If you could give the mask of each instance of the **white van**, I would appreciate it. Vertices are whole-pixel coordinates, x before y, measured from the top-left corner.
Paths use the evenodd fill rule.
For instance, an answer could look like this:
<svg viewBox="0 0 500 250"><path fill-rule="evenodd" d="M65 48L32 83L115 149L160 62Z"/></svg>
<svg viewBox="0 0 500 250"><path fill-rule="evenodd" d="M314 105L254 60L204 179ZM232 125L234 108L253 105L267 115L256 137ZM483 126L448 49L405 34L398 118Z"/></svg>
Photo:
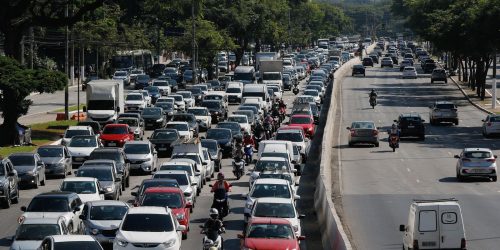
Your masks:
<svg viewBox="0 0 500 250"><path fill-rule="evenodd" d="M407 225L400 225L399 231L404 232L403 241L403 249L457 249L466 250L466 239L461 210L460 206L456 199L444 199L442 200L415 200L410 207L409 217Z"/></svg>
<svg viewBox="0 0 500 250"><path fill-rule="evenodd" d="M294 164L299 164L294 160L294 156L293 143L289 141L279 140L264 140L259 143L259 147L256 159L260 159L262 156L263 152L270 152L271 148L278 153L278 151L281 151L281 147L283 147L284 153L288 154L288 155L287 159L289 163ZM276 145L282 145L282 146L278 148L273 146L275 146ZM272 156L274 155L268 155L268 157L274 157L278 155ZM269 145L273 145L272 147L268 147Z"/></svg>
<svg viewBox="0 0 500 250"><path fill-rule="evenodd" d="M243 89L242 98L249 97L259 97L266 102L266 106L267 106L269 110L271 106L271 101L272 101L269 95L267 88L267 86L263 84L246 84Z"/></svg>
<svg viewBox="0 0 500 250"><path fill-rule="evenodd" d="M242 97L243 87L243 83L239 82L230 82L227 84L226 91L226 95L229 103L241 103Z"/></svg>

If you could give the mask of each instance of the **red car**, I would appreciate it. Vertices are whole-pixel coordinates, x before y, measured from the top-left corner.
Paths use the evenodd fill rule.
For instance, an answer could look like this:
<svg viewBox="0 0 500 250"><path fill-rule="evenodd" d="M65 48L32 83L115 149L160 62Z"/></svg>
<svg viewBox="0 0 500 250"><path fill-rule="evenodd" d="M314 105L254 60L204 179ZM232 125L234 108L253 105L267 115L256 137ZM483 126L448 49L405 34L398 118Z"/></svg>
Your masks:
<svg viewBox="0 0 500 250"><path fill-rule="evenodd" d="M139 202L139 206L155 206L164 207L168 206L170 208L180 224L185 226L186 230L182 231L182 238L185 239L187 238L187 234L189 230L190 212L191 204L185 202L184 194L180 188L172 187L153 187L146 189L141 200Z"/></svg>
<svg viewBox="0 0 500 250"><path fill-rule="evenodd" d="M314 135L315 130L314 119L312 116L308 115L297 114L297 115L292 115L288 124L290 126L296 126L300 127L304 130L304 134L309 137L312 138Z"/></svg>
<svg viewBox="0 0 500 250"><path fill-rule="evenodd" d="M261 250L282 249L300 249L299 240L305 240L304 236L297 237L289 221L282 218L271 218L255 217L249 221L245 235L239 234L238 236L241 240L241 249L257 249Z"/></svg>
<svg viewBox="0 0 500 250"><path fill-rule="evenodd" d="M133 141L135 137L133 131L131 131L129 126L126 124L109 124L104 127L100 136L101 141L104 146L115 147L121 147L128 141Z"/></svg>

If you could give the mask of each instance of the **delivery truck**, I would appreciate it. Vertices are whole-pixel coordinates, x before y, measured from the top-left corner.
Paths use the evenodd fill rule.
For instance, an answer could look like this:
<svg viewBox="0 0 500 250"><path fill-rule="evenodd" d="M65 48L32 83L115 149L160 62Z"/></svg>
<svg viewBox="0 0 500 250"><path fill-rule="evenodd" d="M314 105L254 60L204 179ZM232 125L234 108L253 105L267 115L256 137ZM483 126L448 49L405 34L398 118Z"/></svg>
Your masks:
<svg viewBox="0 0 500 250"><path fill-rule="evenodd" d="M83 110L87 112L87 120L99 122L101 124L114 123L118 116L118 114L124 110L124 92L123 81L115 80L93 80L87 84L86 95L86 105Z"/></svg>

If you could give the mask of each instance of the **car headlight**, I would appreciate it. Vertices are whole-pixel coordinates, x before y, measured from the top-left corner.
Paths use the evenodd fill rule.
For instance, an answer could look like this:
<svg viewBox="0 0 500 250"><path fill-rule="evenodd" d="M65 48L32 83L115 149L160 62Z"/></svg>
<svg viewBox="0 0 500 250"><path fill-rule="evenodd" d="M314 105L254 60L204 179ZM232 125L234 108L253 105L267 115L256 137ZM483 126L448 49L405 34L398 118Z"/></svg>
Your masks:
<svg viewBox="0 0 500 250"><path fill-rule="evenodd" d="M168 112L169 117L170 116L173 115L173 112Z"/></svg>
<svg viewBox="0 0 500 250"><path fill-rule="evenodd" d="M163 120L163 118L159 118L161 119L157 119L156 122L162 122Z"/></svg>
<svg viewBox="0 0 500 250"><path fill-rule="evenodd" d="M214 111L215 115L218 115L220 113L216 111L215 113Z"/></svg>
<svg viewBox="0 0 500 250"><path fill-rule="evenodd" d="M184 196L186 197L190 197L192 193L190 192L184 192Z"/></svg>
<svg viewBox="0 0 500 250"><path fill-rule="evenodd" d="M110 192L112 192L114 188L113 186L107 186L109 187L105 187L105 191Z"/></svg>
<svg viewBox="0 0 500 250"><path fill-rule="evenodd" d="M147 158L143 160L146 161L144 162L151 161L151 158Z"/></svg>
<svg viewBox="0 0 500 250"><path fill-rule="evenodd" d="M0 189L0 195L3 195L4 194L4 190L2 189ZM0 185L1 185L1 184L0 183Z"/></svg>
<svg viewBox="0 0 500 250"><path fill-rule="evenodd" d="M176 242L176 241L175 237L174 239L169 240L163 243L162 244L167 248L174 246Z"/></svg>
<svg viewBox="0 0 500 250"><path fill-rule="evenodd" d="M126 247L128 244L128 242L124 240L120 239L117 239L116 242L119 246L124 247Z"/></svg>
<svg viewBox="0 0 500 250"><path fill-rule="evenodd" d="M34 175L34 172L33 171L29 171L25 173L29 175Z"/></svg>
<svg viewBox="0 0 500 250"><path fill-rule="evenodd" d="M97 229L92 229L91 232L94 236L95 235L99 234L99 230Z"/></svg>
<svg viewBox="0 0 500 250"><path fill-rule="evenodd" d="M176 217L178 220L182 220L186 217L185 216L182 212L181 214L177 214Z"/></svg>
<svg viewBox="0 0 500 250"><path fill-rule="evenodd" d="M312 131L314 129L311 127L307 129L309 130L307 131Z"/></svg>

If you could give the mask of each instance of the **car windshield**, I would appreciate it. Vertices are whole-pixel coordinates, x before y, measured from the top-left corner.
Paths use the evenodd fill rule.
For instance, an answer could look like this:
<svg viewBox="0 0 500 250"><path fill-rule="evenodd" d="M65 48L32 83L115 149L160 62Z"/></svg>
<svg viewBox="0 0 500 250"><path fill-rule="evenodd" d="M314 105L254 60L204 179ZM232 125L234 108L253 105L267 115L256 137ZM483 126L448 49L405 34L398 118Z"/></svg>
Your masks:
<svg viewBox="0 0 500 250"><path fill-rule="evenodd" d="M100 206L92 206L90 210L90 220L122 220L124 216L128 210L128 206L126 206L104 205Z"/></svg>
<svg viewBox="0 0 500 250"><path fill-rule="evenodd" d="M103 130L103 134L128 134L128 131L126 126L106 126Z"/></svg>
<svg viewBox="0 0 500 250"><path fill-rule="evenodd" d="M170 164L168 165L162 165L160 166L160 170L180 170L188 172L188 173L191 177L192 173L192 168L190 166L184 165L178 165Z"/></svg>
<svg viewBox="0 0 500 250"><path fill-rule="evenodd" d="M35 164L35 160L33 156L31 155L13 155L9 156L9 158L10 162L11 161L14 166L34 166Z"/></svg>
<svg viewBox="0 0 500 250"><path fill-rule="evenodd" d="M149 94L154 94L159 93L159 89L156 87L151 86L144 88L144 89L148 91Z"/></svg>
<svg viewBox="0 0 500 250"><path fill-rule="evenodd" d="M218 95L208 95L204 97L204 100L222 100L223 98L222 96ZM202 102L207 104L210 102ZM205 106L203 107L207 107L209 106Z"/></svg>
<svg viewBox="0 0 500 250"><path fill-rule="evenodd" d="M102 159L113 160L117 162L115 163L120 163L124 162L124 158L123 160L122 155L119 151L107 151L94 150L91 154L89 158L93 160L98 159Z"/></svg>
<svg viewBox="0 0 500 250"><path fill-rule="evenodd" d="M65 138L72 138L73 136L80 135L90 135L90 131L88 130L83 130L75 129L73 130L66 130L64 137Z"/></svg>
<svg viewBox="0 0 500 250"><path fill-rule="evenodd" d="M229 139L232 137L231 132L230 130L220 129L209 129L207 132L207 138L210 139Z"/></svg>
<svg viewBox="0 0 500 250"><path fill-rule="evenodd" d="M241 129L240 125L238 123L224 122L223 123L219 123L217 126L217 128L225 128L229 129L234 133L240 133Z"/></svg>
<svg viewBox="0 0 500 250"><path fill-rule="evenodd" d="M143 74L143 71L141 70L133 70L132 69L131 74Z"/></svg>
<svg viewBox="0 0 500 250"><path fill-rule="evenodd" d="M168 96L174 98L176 102L177 101L178 102L183 101L183 97L180 95L170 95L172 96Z"/></svg>
<svg viewBox="0 0 500 250"><path fill-rule="evenodd" d="M143 98L142 94L130 94L126 96L126 100L129 101L143 100Z"/></svg>
<svg viewBox="0 0 500 250"><path fill-rule="evenodd" d="M159 131L155 131L151 137L151 139L159 139L170 140L174 140L178 138L179 137L177 131L171 130L161 130Z"/></svg>
<svg viewBox="0 0 500 250"><path fill-rule="evenodd" d="M291 198L291 195L287 185L279 184L255 184L251 194L250 193L250 197L255 198L275 197L278 198Z"/></svg>
<svg viewBox="0 0 500 250"><path fill-rule="evenodd" d="M257 217L267 217L288 218L295 218L295 213L293 205L290 203L263 203L259 202L254 209L254 213L253 215Z"/></svg>
<svg viewBox="0 0 500 250"><path fill-rule="evenodd" d="M96 192L96 186L94 181L63 181L63 182L60 189L63 191L73 192L79 194L95 194Z"/></svg>
<svg viewBox="0 0 500 250"><path fill-rule="evenodd" d="M292 178L289 174L271 173L261 173L258 178L260 179L264 179L268 178L273 179L280 179L287 180L291 185L292 183Z"/></svg>
<svg viewBox="0 0 500 250"><path fill-rule="evenodd" d="M439 109L455 109L455 105L453 104L436 104L436 108Z"/></svg>
<svg viewBox="0 0 500 250"><path fill-rule="evenodd" d="M145 81L149 81L150 77L147 75L138 75L137 78L139 80Z"/></svg>
<svg viewBox="0 0 500 250"><path fill-rule="evenodd" d="M285 161L274 161L262 160L258 160L255 167L255 171L261 172L266 171L279 171L283 170L288 171L287 164Z"/></svg>
<svg viewBox="0 0 500 250"><path fill-rule="evenodd" d="M198 87L195 88L195 87L192 88L188 90L193 94L197 94L196 95L202 94L202 89Z"/></svg>
<svg viewBox="0 0 500 250"><path fill-rule="evenodd" d="M246 116L230 116L229 118L228 116L228 121L231 122L244 123L248 123L248 120Z"/></svg>
<svg viewBox="0 0 500 250"><path fill-rule="evenodd" d="M189 159L194 161L198 164L201 164L200 159L200 157L196 154L176 154L172 156L172 159Z"/></svg>
<svg viewBox="0 0 500 250"><path fill-rule="evenodd" d="M192 93L190 92L178 92L176 93L183 96L183 98L192 98Z"/></svg>
<svg viewBox="0 0 500 250"><path fill-rule="evenodd" d="M115 72L114 76L127 76L127 72Z"/></svg>
<svg viewBox="0 0 500 250"><path fill-rule="evenodd" d="M113 179L112 173L110 169L106 168L99 169L95 168L88 169L82 168L80 168L77 172L76 176L77 175L79 177L92 177L97 179L100 181L112 181Z"/></svg>
<svg viewBox="0 0 500 250"><path fill-rule="evenodd" d="M174 230L173 225L172 219L170 214L129 214L123 219L122 226L121 230L126 231L152 232L169 232Z"/></svg>
<svg viewBox="0 0 500 250"><path fill-rule="evenodd" d="M124 152L127 154L149 154L150 152L150 146L147 144L127 144L127 142L124 146Z"/></svg>
<svg viewBox="0 0 500 250"><path fill-rule="evenodd" d="M354 129L374 129L375 127L373 123L369 122L354 122L351 127Z"/></svg>
<svg viewBox="0 0 500 250"><path fill-rule="evenodd" d="M491 158L491 152L485 151L475 151L471 152L465 152L464 155L465 158L479 158L477 159L486 158Z"/></svg>
<svg viewBox="0 0 500 250"><path fill-rule="evenodd" d="M290 225L284 224L252 224L248 230L248 234L247 237L250 238L264 238L268 239L270 238L289 239L293 239L294 237L294 233Z"/></svg>
<svg viewBox="0 0 500 250"><path fill-rule="evenodd" d="M201 106L203 107L215 109L219 109L221 107L221 103L219 102L211 101L209 102L203 102Z"/></svg>
<svg viewBox="0 0 500 250"><path fill-rule="evenodd" d="M167 124L166 128L175 129L178 131L189 131L189 127L188 124L168 123L170 124Z"/></svg>
<svg viewBox="0 0 500 250"><path fill-rule="evenodd" d="M315 96L313 97L319 96L319 94L317 90L309 89L305 89L307 90L304 90L303 94L306 95ZM311 88L310 86L309 88Z"/></svg>
<svg viewBox="0 0 500 250"><path fill-rule="evenodd" d="M226 91L226 93L242 93L242 92L241 88L228 88Z"/></svg>
<svg viewBox="0 0 500 250"><path fill-rule="evenodd" d="M206 147L211 155L215 155L217 152L217 142L215 141L208 141L203 140L201 143L202 147Z"/></svg>
<svg viewBox="0 0 500 250"><path fill-rule="evenodd" d="M29 205L27 209L27 212L69 212L70 210L68 202L69 201L65 198L49 197L36 197L34 198L33 198Z"/></svg>
<svg viewBox="0 0 500 250"><path fill-rule="evenodd" d="M29 240L34 241L39 241L43 240L46 236L55 235L61 235L61 230L58 224L23 224L19 226L16 232L15 239L17 241L25 241Z"/></svg>
<svg viewBox="0 0 500 250"><path fill-rule="evenodd" d="M309 117L299 117L295 116L290 119L290 124L310 124L311 122L311 118Z"/></svg>
<svg viewBox="0 0 500 250"><path fill-rule="evenodd" d="M70 142L68 146L71 147L95 147L97 146L97 142L95 138L85 137L73 137Z"/></svg>
<svg viewBox="0 0 500 250"><path fill-rule="evenodd" d="M163 111L173 111L174 106L173 105L172 103L168 102L156 102L155 105L155 107L158 107L163 109Z"/></svg>
<svg viewBox="0 0 500 250"><path fill-rule="evenodd" d="M165 178L178 180L177 181L178 185L189 185L189 183L186 175L182 174L160 174L162 173L153 175L153 179L161 179Z"/></svg>
<svg viewBox="0 0 500 250"><path fill-rule="evenodd" d="M162 115L162 109L160 108L145 108L144 110L143 108L142 115L154 115L158 116Z"/></svg>
<svg viewBox="0 0 500 250"><path fill-rule="evenodd" d="M141 206L153 206L164 207L168 206L170 208L178 208L182 207L182 198L180 194L178 193L146 193L144 197L141 202Z"/></svg>
<svg viewBox="0 0 500 250"><path fill-rule="evenodd" d="M189 108L187 112L195 115L202 116L208 116L209 114L207 110L206 109L196 108Z"/></svg>
<svg viewBox="0 0 500 250"><path fill-rule="evenodd" d="M65 250L70 249L89 250L101 249L101 247L97 241L67 241L65 242L55 242L54 245L54 249L58 249Z"/></svg>
<svg viewBox="0 0 500 250"><path fill-rule="evenodd" d="M166 81L154 81L152 85L157 87L162 86L169 86L168 82Z"/></svg>
<svg viewBox="0 0 500 250"><path fill-rule="evenodd" d="M143 182L139 189L140 191L138 192L142 195L145 191L146 190L151 187L179 187L179 185L175 179L162 178L158 178L156 179L148 179L152 181L149 181Z"/></svg>
<svg viewBox="0 0 500 250"><path fill-rule="evenodd" d="M118 119L116 123L119 124L126 124L132 127L137 127L138 125L138 120L136 119L131 119L121 118L119 119Z"/></svg>
<svg viewBox="0 0 500 250"><path fill-rule="evenodd" d="M275 139L278 140L282 140L294 142L302 142L303 140L302 134L299 132L278 132Z"/></svg>

